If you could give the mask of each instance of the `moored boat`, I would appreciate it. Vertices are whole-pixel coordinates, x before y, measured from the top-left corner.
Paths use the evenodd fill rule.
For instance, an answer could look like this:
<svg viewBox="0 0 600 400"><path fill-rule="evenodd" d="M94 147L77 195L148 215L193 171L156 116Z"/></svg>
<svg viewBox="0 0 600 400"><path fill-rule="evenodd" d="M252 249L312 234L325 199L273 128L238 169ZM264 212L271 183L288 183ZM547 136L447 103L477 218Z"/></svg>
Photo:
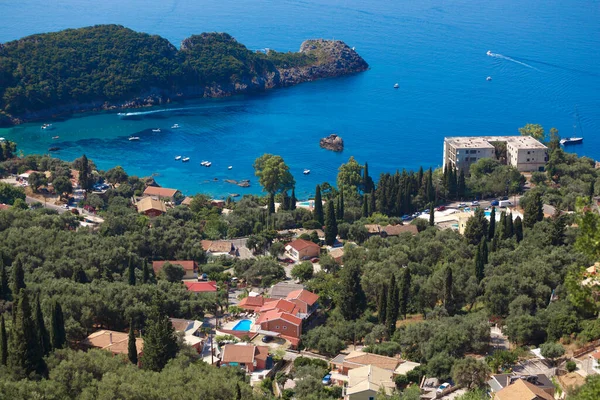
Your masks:
<svg viewBox="0 0 600 400"><path fill-rule="evenodd" d="M139 141L140 139L140 138L136 136L132 136L127 140L132 141Z"/></svg>
<svg viewBox="0 0 600 400"><path fill-rule="evenodd" d="M187 162L191 159L188 157L186 157L182 159L182 162Z"/></svg>
<svg viewBox="0 0 600 400"><path fill-rule="evenodd" d="M177 124L173 124L171 127L171 129L175 129L180 128L179 124L175 123Z"/></svg>
<svg viewBox="0 0 600 400"><path fill-rule="evenodd" d="M152 129L152 132L156 133L160 133L162 131L158 128L156 129Z"/></svg>
<svg viewBox="0 0 600 400"><path fill-rule="evenodd" d="M177 161L182 159L182 156L178 155L180 156L177 156L176 155L175 160L177 160Z"/></svg>
<svg viewBox="0 0 600 400"><path fill-rule="evenodd" d="M583 142L583 138L581 137L570 137L568 138L564 138L560 140L560 144L564 146L565 145L575 144L579 144Z"/></svg>
<svg viewBox="0 0 600 400"><path fill-rule="evenodd" d="M310 174L311 170L310 172L310 169L304 169L303 174L306 175Z"/></svg>

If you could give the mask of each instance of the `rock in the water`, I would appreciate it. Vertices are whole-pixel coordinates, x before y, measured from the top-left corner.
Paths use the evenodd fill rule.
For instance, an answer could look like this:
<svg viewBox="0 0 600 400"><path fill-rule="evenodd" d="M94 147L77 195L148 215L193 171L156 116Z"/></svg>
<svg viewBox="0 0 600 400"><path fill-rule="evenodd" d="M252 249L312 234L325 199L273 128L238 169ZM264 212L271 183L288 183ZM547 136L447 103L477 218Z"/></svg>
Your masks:
<svg viewBox="0 0 600 400"><path fill-rule="evenodd" d="M336 134L332 134L327 137L321 139L320 142L320 147L330 150L335 151L342 151L344 147L344 143L342 138Z"/></svg>

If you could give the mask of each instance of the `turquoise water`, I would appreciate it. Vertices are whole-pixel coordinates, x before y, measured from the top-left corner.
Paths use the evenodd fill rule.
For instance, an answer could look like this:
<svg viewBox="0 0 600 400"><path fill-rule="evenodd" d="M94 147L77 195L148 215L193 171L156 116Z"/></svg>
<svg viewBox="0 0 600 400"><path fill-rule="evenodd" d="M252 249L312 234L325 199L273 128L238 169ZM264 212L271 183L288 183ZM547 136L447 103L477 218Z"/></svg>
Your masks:
<svg viewBox="0 0 600 400"><path fill-rule="evenodd" d="M115 113L90 114L53 122L57 129L43 133L38 122L0 131L1 136L17 141L24 153L42 153L55 146L62 148L56 155L69 161L85 153L103 170L121 164L129 173L144 176L153 174L162 186L179 188L186 194L203 192L218 196L261 192L252 171L252 161L265 152L283 155L297 181L296 197L305 199L314 192L315 185L324 181L335 182L338 167L352 155L361 163L368 161L371 174L441 165L443 136L517 134L517 128L529 122L557 127L565 137L573 134L574 111L577 106L585 139L583 144L568 149L600 160L599 114L600 94L600 8L597 1L490 0L485 3L463 0L449 2L435 1L281 0L226 0L215 2L205 0L119 1L64 0L59 2L24 0L17 2L0 1L0 41L12 40L29 34L103 23L118 23L139 31L162 35L177 45L187 36L205 31L227 31L251 49L271 48L282 51L297 50L304 39L317 37L343 39L370 63L371 70L354 76L308 83L255 96L243 96L227 99L191 101L170 107L177 110L140 115L137 120L120 120ZM334 132L342 136L346 145L342 154L319 149L318 139ZM252 179L252 187L245 189L222 181L226 179ZM190 156L190 163L175 162L175 155ZM213 162L208 169L198 164L204 159ZM131 135L140 136L140 141L127 141ZM175 123L181 124L181 129L168 129ZM310 176L301 174L306 167L311 170ZM491 49L495 57L485 55ZM398 81L400 89L391 88ZM161 134L151 132L161 127Z"/></svg>
<svg viewBox="0 0 600 400"><path fill-rule="evenodd" d="M252 321L247 319L242 319L244 320L240 320L232 329L232 330L239 331L249 331L252 324Z"/></svg>

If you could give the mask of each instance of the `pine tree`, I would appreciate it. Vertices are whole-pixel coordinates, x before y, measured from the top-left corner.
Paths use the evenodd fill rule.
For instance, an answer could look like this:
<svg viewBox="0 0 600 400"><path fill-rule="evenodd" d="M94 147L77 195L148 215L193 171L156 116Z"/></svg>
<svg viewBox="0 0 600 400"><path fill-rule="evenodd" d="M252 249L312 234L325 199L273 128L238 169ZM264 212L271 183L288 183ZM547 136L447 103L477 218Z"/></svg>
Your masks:
<svg viewBox="0 0 600 400"><path fill-rule="evenodd" d="M344 319L349 320L354 320L360 317L366 308L366 297L361 285L361 277L362 275L359 262L352 261L345 264L343 269L341 269L340 274L339 286L341 290L338 293L338 297L336 302Z"/></svg>
<svg viewBox="0 0 600 400"><path fill-rule="evenodd" d="M368 209L369 200L368 199L369 195L368 194L364 194L363 196L362 209L362 217L366 218L369 216Z"/></svg>
<svg viewBox="0 0 600 400"><path fill-rule="evenodd" d="M334 244L336 240L338 232L337 226L337 222L335 216L335 211L333 201L330 200L327 205L327 218L325 222L325 238L326 244L330 246Z"/></svg>
<svg viewBox="0 0 600 400"><path fill-rule="evenodd" d="M0 255L0 300L9 300L10 298L10 291L8 279L8 275L1 254Z"/></svg>
<svg viewBox="0 0 600 400"><path fill-rule="evenodd" d="M405 320L407 315L408 307L409 297L411 282L411 273L410 269L406 267L402 275L399 287L399 312Z"/></svg>
<svg viewBox="0 0 600 400"><path fill-rule="evenodd" d="M373 188L370 193L369 200L370 200L369 211L369 216L376 212L376 202L375 191Z"/></svg>
<svg viewBox="0 0 600 400"><path fill-rule="evenodd" d="M135 286L136 282L135 270L135 266L132 260L132 259L131 255L129 258L128 271L128 281L129 285L134 286Z"/></svg>
<svg viewBox="0 0 600 400"><path fill-rule="evenodd" d="M4 315L0 313L0 366L6 366L8 361L8 339L5 324Z"/></svg>
<svg viewBox="0 0 600 400"><path fill-rule="evenodd" d="M427 175L426 182L426 191L427 201L432 203L435 199L435 190L433 186L433 176L432 169L430 168Z"/></svg>
<svg viewBox="0 0 600 400"><path fill-rule="evenodd" d="M515 236L518 244L523 238L523 228L522 221L520 216L517 216L515 220L514 221L514 228Z"/></svg>
<svg viewBox="0 0 600 400"><path fill-rule="evenodd" d="M43 355L45 356L49 354L51 350L51 346L49 333L45 325L40 303L39 296L36 298L35 321L37 330L39 338L40 346Z"/></svg>
<svg viewBox="0 0 600 400"><path fill-rule="evenodd" d="M543 220L543 204L540 193L536 193L526 201L524 209L524 218L522 222L524 227L530 228L534 226L536 222Z"/></svg>
<svg viewBox="0 0 600 400"><path fill-rule="evenodd" d="M486 247L487 252L487 243L484 237L479 245L476 250L475 259L475 275L479 283L484 278L485 262L485 257L483 247L485 243Z"/></svg>
<svg viewBox="0 0 600 400"><path fill-rule="evenodd" d="M270 193L268 199L268 214L274 214L275 212L275 203L274 194L272 193Z"/></svg>
<svg viewBox="0 0 600 400"><path fill-rule="evenodd" d="M395 276L392 272L392 274L388 291L388 296L386 310L386 323L388 331L389 336L391 337L395 331L396 327L396 323L398 318L399 308L399 296L398 289L395 278Z"/></svg>
<svg viewBox="0 0 600 400"><path fill-rule="evenodd" d="M381 290L379 293L378 302L378 320L379 324L385 324L385 322L387 314L387 285L383 284Z"/></svg>
<svg viewBox="0 0 600 400"><path fill-rule="evenodd" d="M89 162L85 154L81 157L81 162L79 166L79 185L83 190L87 191L91 188L92 184L91 179L91 173L90 169Z"/></svg>
<svg viewBox="0 0 600 400"><path fill-rule="evenodd" d="M147 323L144 338L144 350L141 359L142 368L149 370L158 372L162 370L169 360L176 356L178 349L177 341L173 326L167 315L160 312L157 306L152 313Z"/></svg>
<svg viewBox="0 0 600 400"><path fill-rule="evenodd" d="M481 241L480 247L481 245L481 253L482 259L484 264L487 264L489 261L489 254L487 241L485 239Z"/></svg>
<svg viewBox="0 0 600 400"><path fill-rule="evenodd" d="M461 169L457 184L457 197L461 200L465 198L466 194L466 186L464 170Z"/></svg>
<svg viewBox="0 0 600 400"><path fill-rule="evenodd" d="M429 224L430 226L434 226L435 224L435 215L434 217L435 212L433 203L430 203L429 212L430 216L429 217Z"/></svg>
<svg viewBox="0 0 600 400"><path fill-rule="evenodd" d="M508 213L506 217L505 224L505 234L506 238L510 238L513 237L514 233L514 225L512 215L512 213Z"/></svg>
<svg viewBox="0 0 600 400"><path fill-rule="evenodd" d="M289 209L291 210L295 210L296 208L297 199L295 195L295 188L292 188L291 196L290 200L290 204Z"/></svg>
<svg viewBox="0 0 600 400"><path fill-rule="evenodd" d="M138 356L136 342L136 338L134 332L133 318L130 322L130 326L128 338L128 357L131 363L135 365L139 364L138 363Z"/></svg>
<svg viewBox="0 0 600 400"><path fill-rule="evenodd" d="M450 315L452 315L454 311L452 295L453 291L453 281L452 270L450 266L447 266L445 272L444 296L444 306Z"/></svg>
<svg viewBox="0 0 600 400"><path fill-rule="evenodd" d="M369 175L368 168L368 164L369 163L365 162L363 173L362 188L364 193L369 193L373 190L374 186L372 178Z"/></svg>
<svg viewBox="0 0 600 400"><path fill-rule="evenodd" d="M146 260L144 260L143 265L143 283L145 284L150 282L150 272L148 264Z"/></svg>
<svg viewBox="0 0 600 400"><path fill-rule="evenodd" d="M51 347L54 349L59 349L63 348L66 343L66 336L64 322L64 318L62 310L60 303L54 301L51 312L51 328L50 333Z"/></svg>
<svg viewBox="0 0 600 400"><path fill-rule="evenodd" d="M24 270L21 261L18 257L13 263L12 268L12 286L11 290L14 298L18 296L20 290L27 288L24 279Z"/></svg>
<svg viewBox="0 0 600 400"><path fill-rule="evenodd" d="M489 227L488 240L492 240L495 234L496 218L496 211L495 207L492 207L491 209L490 216Z"/></svg>
<svg viewBox="0 0 600 400"><path fill-rule="evenodd" d="M316 188L314 203L314 211L313 209L314 219L317 221L323 226L324 224L324 215L321 194L321 190L320 185L317 185Z"/></svg>
<svg viewBox="0 0 600 400"><path fill-rule="evenodd" d="M22 376L30 376L33 374L45 375L46 371L46 367L40 345L40 340L32 314L29 299L29 295L27 289L21 289L18 295L19 299L14 324L11 331L11 351L9 359L9 363L12 369Z"/></svg>

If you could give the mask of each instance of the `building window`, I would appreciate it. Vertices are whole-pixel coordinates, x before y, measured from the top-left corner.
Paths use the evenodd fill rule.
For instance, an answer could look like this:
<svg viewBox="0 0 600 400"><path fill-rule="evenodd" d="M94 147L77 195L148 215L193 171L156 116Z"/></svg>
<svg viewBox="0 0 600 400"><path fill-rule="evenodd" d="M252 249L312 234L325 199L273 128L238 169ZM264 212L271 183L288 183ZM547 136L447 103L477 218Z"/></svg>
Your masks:
<svg viewBox="0 0 600 400"><path fill-rule="evenodd" d="M529 160L531 159L527 158L527 162L531 161Z"/></svg>
<svg viewBox="0 0 600 400"><path fill-rule="evenodd" d="M279 329L281 327L279 326L275 326L276 329Z"/></svg>
<svg viewBox="0 0 600 400"><path fill-rule="evenodd" d="M287 328L287 326L283 326L283 329L286 330Z"/></svg>
<svg viewBox="0 0 600 400"><path fill-rule="evenodd" d="M527 154L530 154L532 152L528 151L527 150Z"/></svg>

